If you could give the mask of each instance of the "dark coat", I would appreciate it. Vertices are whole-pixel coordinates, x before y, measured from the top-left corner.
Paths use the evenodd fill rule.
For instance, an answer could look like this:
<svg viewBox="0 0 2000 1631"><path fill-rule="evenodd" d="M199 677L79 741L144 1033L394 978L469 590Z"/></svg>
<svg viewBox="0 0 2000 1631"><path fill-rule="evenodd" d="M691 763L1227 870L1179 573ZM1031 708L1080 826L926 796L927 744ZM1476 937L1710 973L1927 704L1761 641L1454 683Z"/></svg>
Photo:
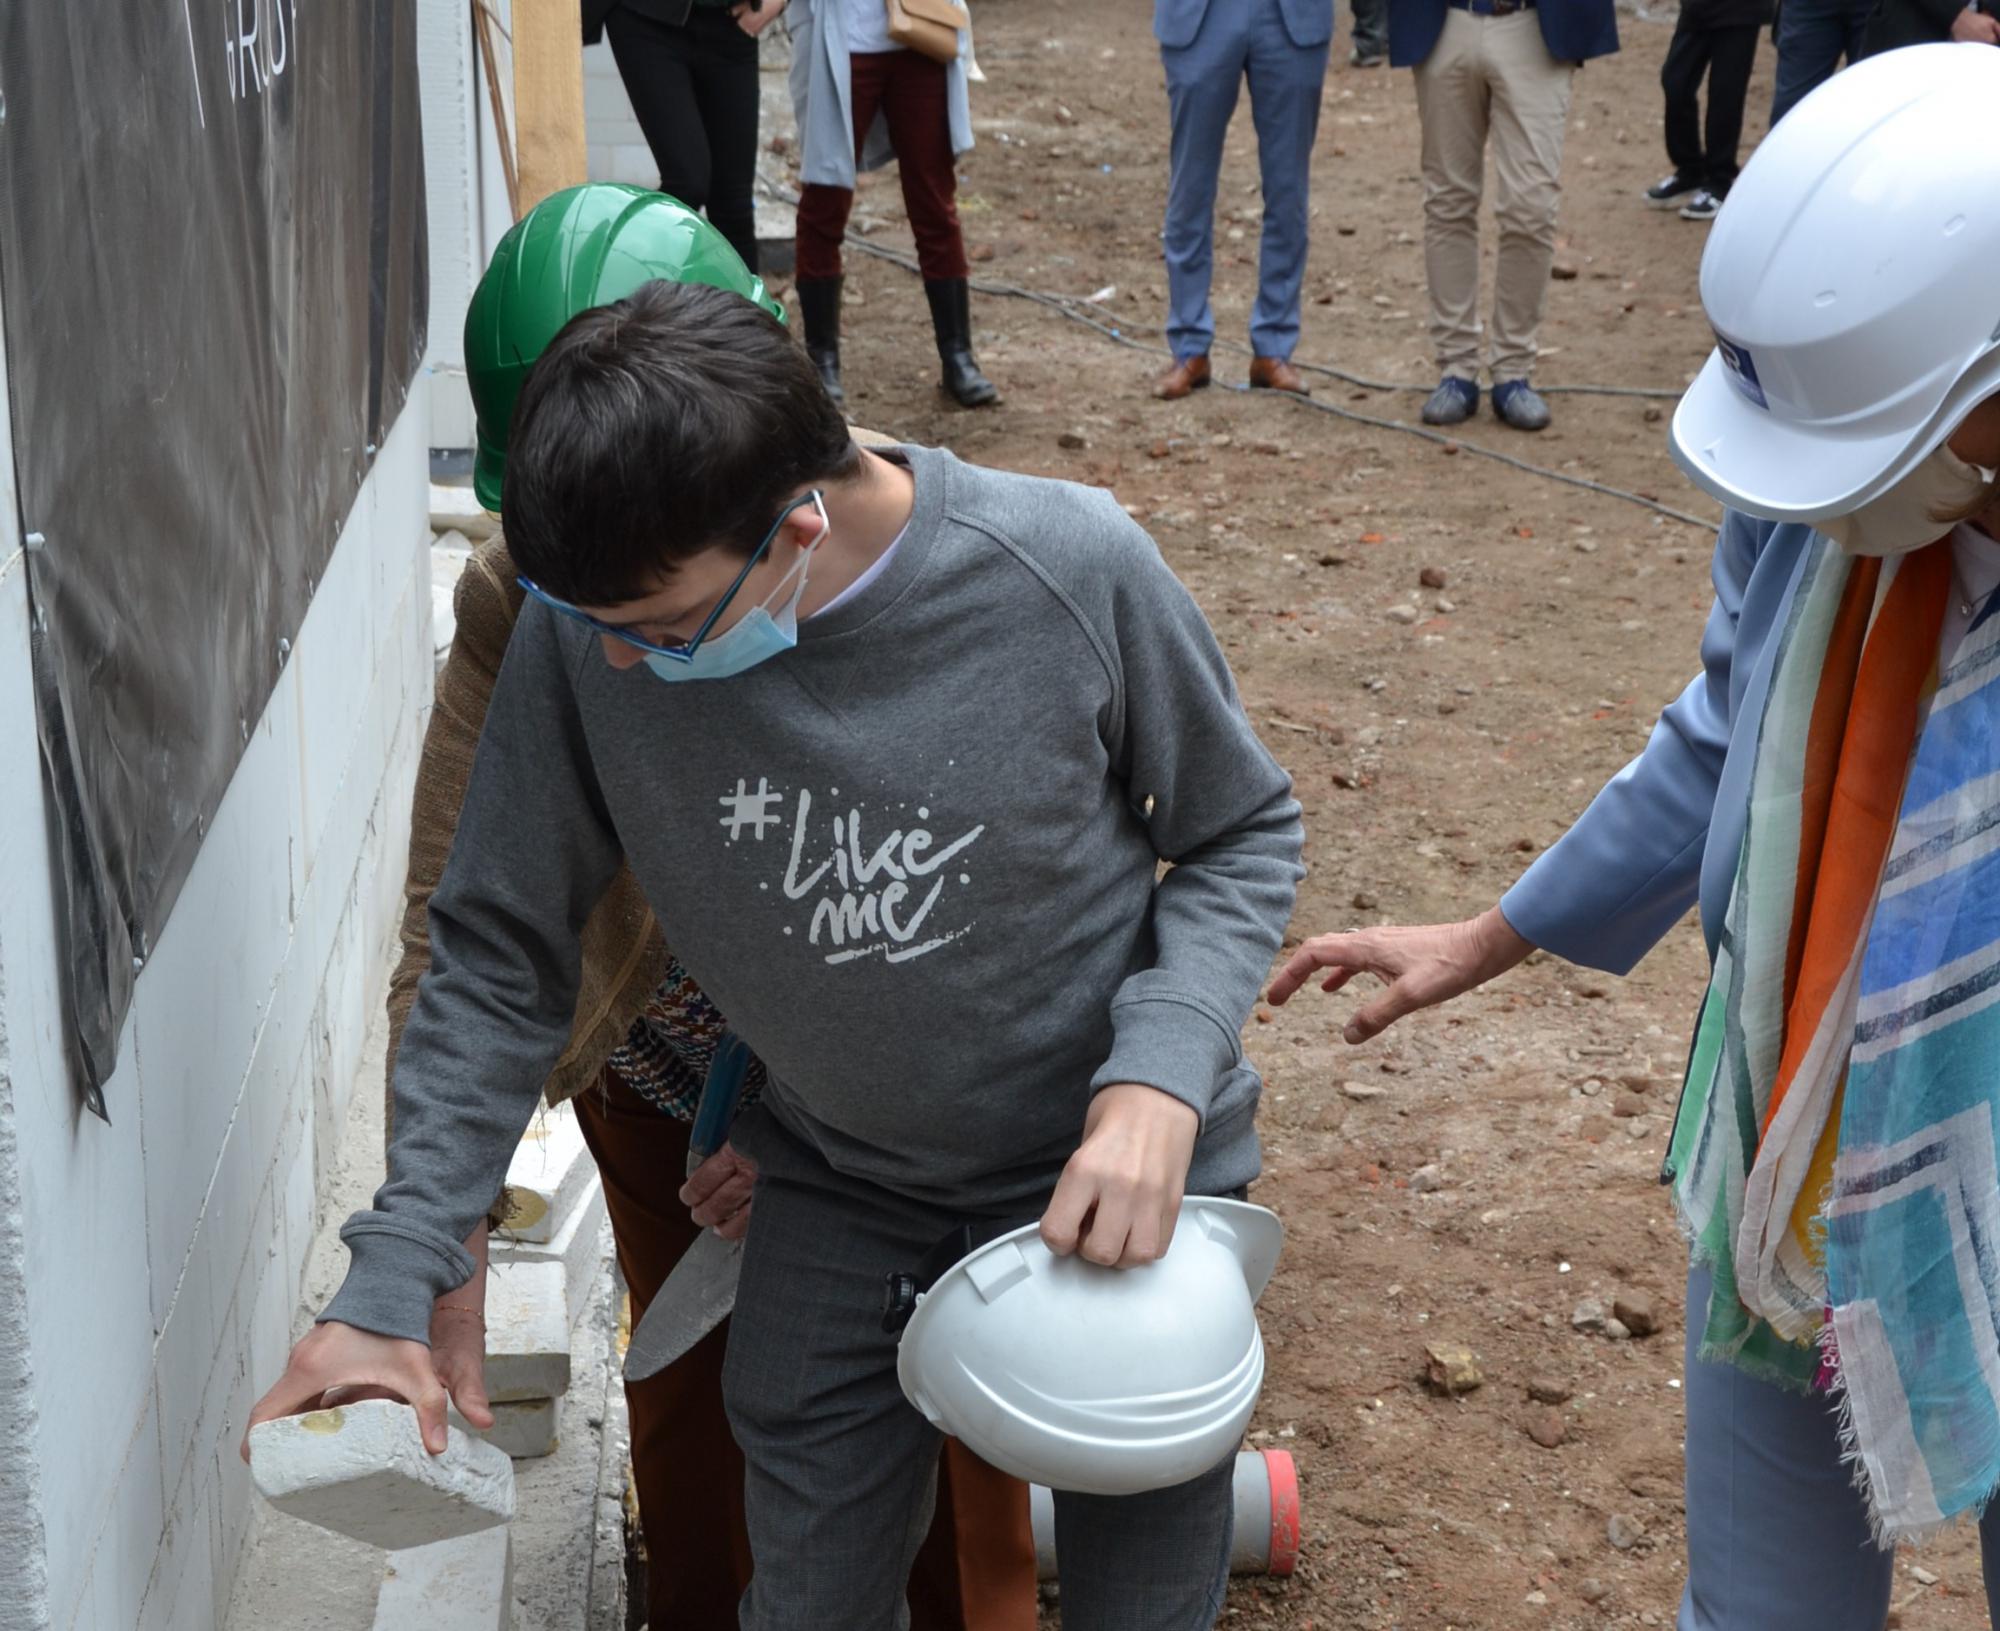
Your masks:
<svg viewBox="0 0 2000 1631"><path fill-rule="evenodd" d="M1868 55L1912 45L1948 42L1953 23L1964 8L1962 0L1879 0L1864 39L1863 54Z"/></svg>
<svg viewBox="0 0 2000 1631"><path fill-rule="evenodd" d="M1559 61L1580 62L1614 53L1619 48L1614 0L1539 0L1537 11L1543 38L1553 56ZM1390 62L1395 67L1413 67L1424 61L1435 47L1448 9L1447 0L1389 0Z"/></svg>

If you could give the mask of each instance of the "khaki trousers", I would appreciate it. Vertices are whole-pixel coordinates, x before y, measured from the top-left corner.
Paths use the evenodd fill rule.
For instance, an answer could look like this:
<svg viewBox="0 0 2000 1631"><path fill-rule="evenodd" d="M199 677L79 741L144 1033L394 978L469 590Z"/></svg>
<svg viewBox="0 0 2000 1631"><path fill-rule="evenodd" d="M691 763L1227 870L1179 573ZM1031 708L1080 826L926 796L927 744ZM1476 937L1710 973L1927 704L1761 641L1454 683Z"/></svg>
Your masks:
<svg viewBox="0 0 2000 1631"><path fill-rule="evenodd" d="M1550 56L1533 9L1497 18L1452 8L1432 54L1415 69L1425 188L1425 258L1431 305L1431 331L1442 375L1477 380L1479 368L1479 214L1490 131L1499 240L1490 365L1494 382L1529 378L1536 355L1536 335L1545 307L1554 252L1562 151L1575 67Z"/></svg>

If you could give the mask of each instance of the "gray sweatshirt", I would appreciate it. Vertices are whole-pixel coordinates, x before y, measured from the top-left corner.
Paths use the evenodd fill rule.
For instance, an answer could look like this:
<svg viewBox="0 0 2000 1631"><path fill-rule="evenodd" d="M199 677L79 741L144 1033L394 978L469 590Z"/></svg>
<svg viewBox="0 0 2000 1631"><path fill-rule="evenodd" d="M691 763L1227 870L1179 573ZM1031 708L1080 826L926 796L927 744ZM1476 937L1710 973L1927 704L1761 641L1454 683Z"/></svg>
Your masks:
<svg viewBox="0 0 2000 1631"><path fill-rule="evenodd" d="M1258 1077L1242 1057L1239 1033L1279 944L1301 874L1301 816L1287 776L1253 734L1210 628L1147 536L1103 490L979 469L942 452L910 448L915 513L879 578L802 628L797 648L729 680L663 683L643 667L613 671L589 631L529 601L499 674L451 856L431 904L432 956L398 1054L388 1182L343 1228L351 1271L322 1317L422 1342L433 1301L471 1273L461 1242L489 1204L568 1032L579 971L578 929L626 856L680 960L769 1067L765 1111L843 1174L972 1215L1018 1214L1041 1203L1078 1143L1093 1090L1115 1082L1147 1083L1201 1114L1190 1191L1228 1192L1256 1176Z"/></svg>

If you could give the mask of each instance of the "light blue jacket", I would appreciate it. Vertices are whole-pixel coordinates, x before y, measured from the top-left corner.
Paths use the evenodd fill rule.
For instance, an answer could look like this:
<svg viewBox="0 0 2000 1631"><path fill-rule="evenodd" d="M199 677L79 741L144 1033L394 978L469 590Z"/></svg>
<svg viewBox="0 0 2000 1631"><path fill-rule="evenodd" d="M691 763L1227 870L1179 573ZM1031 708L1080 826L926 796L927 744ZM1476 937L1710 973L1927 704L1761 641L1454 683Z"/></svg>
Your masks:
<svg viewBox="0 0 2000 1631"><path fill-rule="evenodd" d="M1575 963L1619 974L1629 972L1697 900L1711 957L1718 943L1743 840L1757 725L1768 693L1772 663L1805 564L1823 541L1809 526L1761 521L1728 511L1717 539L1712 575L1716 594L1701 646L1703 671L1663 713L1643 752L1612 779L1568 832L1533 865L1501 900L1507 922L1529 941Z"/></svg>
<svg viewBox="0 0 2000 1631"><path fill-rule="evenodd" d="M883 5L885 0L794 0L787 13L793 50L789 83L801 145L801 176L804 183L853 189L857 172L846 23L848 5ZM961 31L959 57L947 67L947 106L953 154L962 155L974 146L965 63L970 31ZM878 170L894 158L885 118L879 112L864 140L857 167L862 170Z"/></svg>

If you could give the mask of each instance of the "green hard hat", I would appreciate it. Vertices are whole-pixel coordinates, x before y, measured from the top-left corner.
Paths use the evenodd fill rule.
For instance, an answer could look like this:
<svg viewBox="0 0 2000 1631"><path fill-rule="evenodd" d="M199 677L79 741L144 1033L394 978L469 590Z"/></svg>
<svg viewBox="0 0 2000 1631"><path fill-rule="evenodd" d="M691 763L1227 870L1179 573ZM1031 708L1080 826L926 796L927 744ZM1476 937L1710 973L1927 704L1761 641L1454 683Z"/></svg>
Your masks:
<svg viewBox="0 0 2000 1631"><path fill-rule="evenodd" d="M509 431L518 395L529 370L562 327L580 312L621 299L652 279L712 285L745 296L783 322L785 311L712 224L667 194L622 184L593 183L555 192L532 209L504 235L470 301L464 334L467 375L478 424L473 486L486 509L499 511Z"/></svg>

